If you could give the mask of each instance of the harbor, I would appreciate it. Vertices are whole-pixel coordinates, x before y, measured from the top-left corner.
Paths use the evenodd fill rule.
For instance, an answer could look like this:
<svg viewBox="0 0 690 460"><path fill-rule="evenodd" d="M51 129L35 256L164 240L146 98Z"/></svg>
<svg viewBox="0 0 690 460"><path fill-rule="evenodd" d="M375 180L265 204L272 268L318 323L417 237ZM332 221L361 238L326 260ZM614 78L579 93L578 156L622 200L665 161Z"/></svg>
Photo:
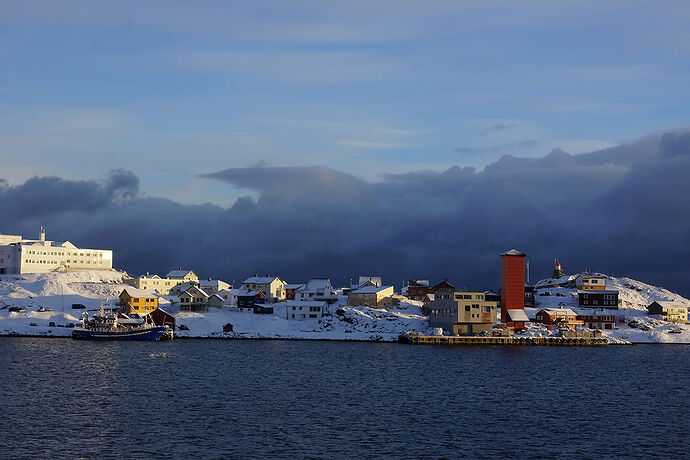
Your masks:
<svg viewBox="0 0 690 460"><path fill-rule="evenodd" d="M521 346L608 346L607 339L599 337L517 337L513 336L509 337L473 336L437 336L415 335L400 335L398 343L411 344L441 345L454 346L469 346L492 345Z"/></svg>

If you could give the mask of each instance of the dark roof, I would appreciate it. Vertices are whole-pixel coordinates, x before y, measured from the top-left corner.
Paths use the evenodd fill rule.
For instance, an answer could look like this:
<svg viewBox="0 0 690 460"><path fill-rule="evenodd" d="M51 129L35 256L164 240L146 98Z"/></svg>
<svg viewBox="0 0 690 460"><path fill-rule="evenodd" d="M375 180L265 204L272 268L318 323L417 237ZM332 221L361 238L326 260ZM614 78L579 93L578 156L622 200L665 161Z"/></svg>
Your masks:
<svg viewBox="0 0 690 460"><path fill-rule="evenodd" d="M455 286L454 286L447 281L448 280L444 280L442 281L434 286L433 286L432 290L441 289L445 288L455 290Z"/></svg>

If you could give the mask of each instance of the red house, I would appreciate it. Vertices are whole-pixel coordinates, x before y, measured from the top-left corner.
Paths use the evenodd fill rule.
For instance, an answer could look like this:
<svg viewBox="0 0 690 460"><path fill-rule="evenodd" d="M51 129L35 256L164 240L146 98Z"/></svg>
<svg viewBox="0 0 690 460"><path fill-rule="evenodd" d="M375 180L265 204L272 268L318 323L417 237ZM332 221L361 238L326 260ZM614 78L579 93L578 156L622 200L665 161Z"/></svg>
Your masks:
<svg viewBox="0 0 690 460"><path fill-rule="evenodd" d="M514 249L501 254L501 322L508 326L520 329L524 327L524 323L530 321L524 312L525 290L525 254Z"/></svg>
<svg viewBox="0 0 690 460"><path fill-rule="evenodd" d="M572 310L568 308L545 308L536 313L536 322L537 322L547 325L564 326L576 330L583 325L583 321L579 319L577 314Z"/></svg>
<svg viewBox="0 0 690 460"><path fill-rule="evenodd" d="M592 311L591 313L583 313L578 315L578 319L584 323L584 326L590 329L615 329L616 317L617 316L615 312L596 312Z"/></svg>

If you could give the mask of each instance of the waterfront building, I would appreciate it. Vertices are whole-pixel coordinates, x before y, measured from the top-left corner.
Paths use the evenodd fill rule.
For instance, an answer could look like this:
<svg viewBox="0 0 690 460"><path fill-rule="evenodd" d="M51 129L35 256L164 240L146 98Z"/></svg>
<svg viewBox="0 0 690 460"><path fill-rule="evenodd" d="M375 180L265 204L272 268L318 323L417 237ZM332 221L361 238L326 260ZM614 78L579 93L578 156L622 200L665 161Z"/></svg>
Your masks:
<svg viewBox="0 0 690 460"><path fill-rule="evenodd" d="M311 301L308 300L304 301L291 301L285 302L286 314L286 319L291 320L305 320L312 319L321 320L325 312L327 312L328 304L326 301Z"/></svg>
<svg viewBox="0 0 690 460"><path fill-rule="evenodd" d="M608 312L592 310L591 312L582 311L578 314L577 319L583 322L584 327L591 329L615 329L616 317L617 316L615 312Z"/></svg>
<svg viewBox="0 0 690 460"><path fill-rule="evenodd" d="M124 282L138 289L151 290L155 291L160 295L168 295L174 287L183 282L182 280L163 278L155 274L150 276L148 273L139 277L125 279Z"/></svg>
<svg viewBox="0 0 690 460"><path fill-rule="evenodd" d="M148 314L154 311L158 308L158 297L154 291L139 289L132 287L126 287L121 293L119 297L119 302L116 303L122 313L129 314L136 313L141 315Z"/></svg>
<svg viewBox="0 0 690 460"><path fill-rule="evenodd" d="M567 327L576 330L584 324L583 320L579 319L576 312L569 308L543 308L536 313L535 322L550 326Z"/></svg>
<svg viewBox="0 0 690 460"><path fill-rule="evenodd" d="M681 304L669 301L655 301L650 304L647 309L649 315L656 315L660 316L662 320L673 323L687 323L688 319L688 308Z"/></svg>
<svg viewBox="0 0 690 460"><path fill-rule="evenodd" d="M525 322L530 322L524 311L525 297L525 254L514 249L501 254L501 300L500 304L501 308L501 322L506 324L508 327L523 328Z"/></svg>
<svg viewBox="0 0 690 460"><path fill-rule="evenodd" d="M491 331L493 325L497 319L497 303L486 299L484 291L455 291L450 299L445 298L432 300L428 306L429 326L441 328L448 334L461 335L471 335Z"/></svg>
<svg viewBox="0 0 690 460"><path fill-rule="evenodd" d="M268 275L264 277L255 276L246 279L243 284L243 289L247 291L260 291L264 294L267 301L270 302L277 302L285 299L285 292L284 287L287 283L276 276L272 276Z"/></svg>
<svg viewBox="0 0 690 460"><path fill-rule="evenodd" d="M26 239L18 235L0 235L0 274L46 273L56 271L108 270L112 269L113 251L100 249L81 249L68 241L61 242L46 240L45 230L41 227L38 240Z"/></svg>

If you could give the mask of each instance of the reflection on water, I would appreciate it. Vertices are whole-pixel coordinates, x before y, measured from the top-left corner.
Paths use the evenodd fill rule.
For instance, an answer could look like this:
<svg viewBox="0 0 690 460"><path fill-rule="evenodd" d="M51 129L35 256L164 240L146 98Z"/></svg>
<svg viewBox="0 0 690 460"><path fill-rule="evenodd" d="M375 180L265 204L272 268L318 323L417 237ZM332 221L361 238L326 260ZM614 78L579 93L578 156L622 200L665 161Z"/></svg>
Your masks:
<svg viewBox="0 0 690 460"><path fill-rule="evenodd" d="M533 347L444 347L345 342L184 340L156 343L97 343L55 339L1 338L0 343L0 425L4 431L0 439L3 455L14 457L183 457L188 458L355 457L359 458L402 457L608 457L614 455L633 457L684 457L689 447L686 434L686 391L690 377L690 346L650 346L587 348Z"/></svg>

